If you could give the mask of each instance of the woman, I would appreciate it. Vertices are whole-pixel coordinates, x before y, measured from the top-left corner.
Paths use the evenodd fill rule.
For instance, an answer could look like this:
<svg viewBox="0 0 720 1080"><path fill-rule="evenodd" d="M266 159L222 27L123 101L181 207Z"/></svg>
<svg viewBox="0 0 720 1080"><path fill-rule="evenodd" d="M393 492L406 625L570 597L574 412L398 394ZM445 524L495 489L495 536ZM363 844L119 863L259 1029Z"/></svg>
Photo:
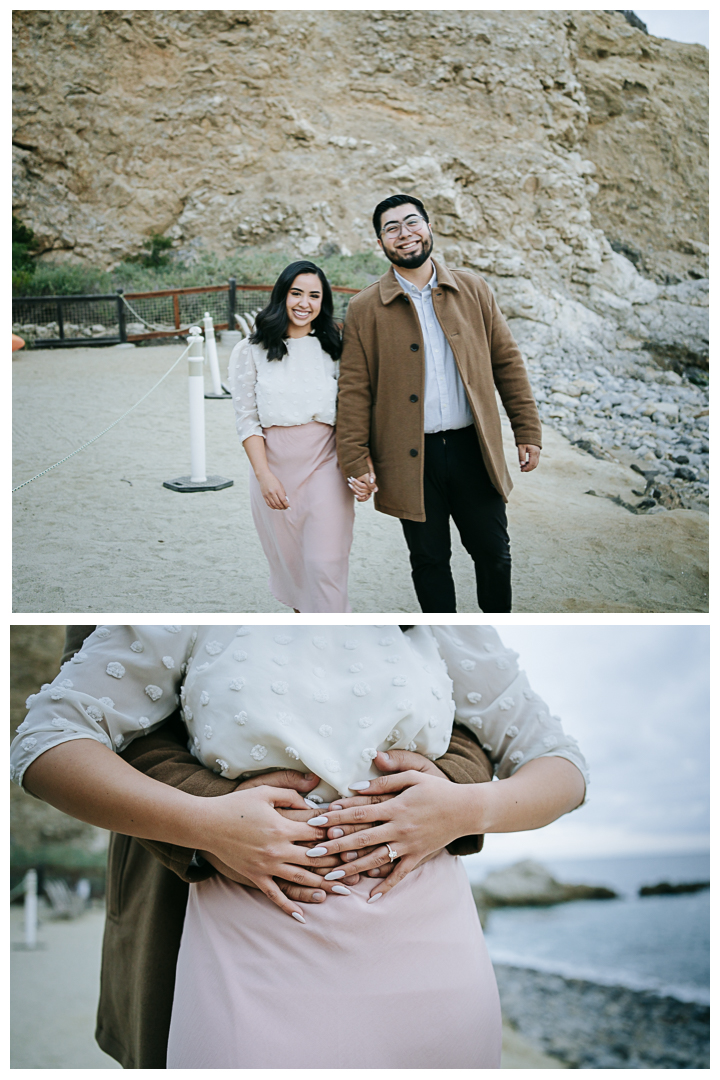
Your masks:
<svg viewBox="0 0 720 1080"><path fill-rule="evenodd" d="M236 412L236 428L251 464L250 493L253 518L271 571L270 589L278 601L300 612L350 612L347 593L348 564L353 524L353 498L336 462L335 433L338 363L341 350L340 332L333 318L332 291L322 270L311 262L298 261L285 268L274 285L269 304L257 315L253 335L234 348L230 361L230 380Z"/></svg>
<svg viewBox="0 0 720 1080"><path fill-rule="evenodd" d="M396 627L166 627L100 627L57 679L30 703L30 712L13 746L13 776L33 793L78 816L110 829L196 848L225 872L191 887L178 966L168 1060L170 1068L498 1068L500 1019L496 987L465 873L444 846L467 833L539 828L582 802L584 762L574 742L548 714L496 634L487 627L414 627L404 634ZM321 778L311 795L320 812L307 810L298 793L264 786L205 801L156 783L109 752L157 725L174 709L178 691L194 753L203 763L229 777L295 765ZM498 782L461 789L432 774L431 760L445 751L453 717L479 735L497 768ZM377 780L376 755L399 746L429 758L427 770ZM311 907L291 900L277 887L278 878L325 893L325 902Z"/></svg>

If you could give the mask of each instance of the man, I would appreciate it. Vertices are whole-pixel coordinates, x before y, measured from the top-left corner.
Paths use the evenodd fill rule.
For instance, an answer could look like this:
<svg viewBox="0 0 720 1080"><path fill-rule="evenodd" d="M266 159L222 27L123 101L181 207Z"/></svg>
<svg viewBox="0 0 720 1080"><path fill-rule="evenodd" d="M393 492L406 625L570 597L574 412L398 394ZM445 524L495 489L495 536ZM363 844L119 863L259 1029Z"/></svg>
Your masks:
<svg viewBox="0 0 720 1080"><path fill-rule="evenodd" d="M513 428L521 472L531 472L539 462L542 429L521 354L486 282L467 270L451 270L430 258L433 246L432 229L422 201L402 193L385 199L374 209L373 222L379 245L393 265L384 276L352 299L346 316L339 384L337 428L339 461L353 491L362 500L374 492L376 509L400 518L410 554L413 581L422 612L456 612L455 590L450 567L451 547L449 521L451 516L475 565L478 603L483 612L511 611L511 563L505 506L512 484L503 455L500 417L494 392L497 388ZM368 448L373 470L368 472Z"/></svg>
<svg viewBox="0 0 720 1080"><path fill-rule="evenodd" d="M200 881L216 872L213 865L186 848L112 833L108 856L107 907L96 1037L99 1046L125 1068L166 1069L166 1053L178 954L190 882ZM218 797L246 787L269 781L266 773L245 781L225 779L205 768L187 749L187 730L178 710L163 725L144 737L134 739L120 756L139 771L159 781L199 797ZM452 783L485 783L493 780L493 766L470 730L454 723L448 751L434 763L406 751L391 751L386 772L417 768L435 772L436 766ZM317 784L317 777L306 778L300 771L272 772L272 786L293 788L304 795ZM67 626L63 662L71 659L96 627L92 626ZM468 854L482 849L483 836L460 837L447 847L451 854ZM309 903L308 890L286 883L279 883L290 898Z"/></svg>

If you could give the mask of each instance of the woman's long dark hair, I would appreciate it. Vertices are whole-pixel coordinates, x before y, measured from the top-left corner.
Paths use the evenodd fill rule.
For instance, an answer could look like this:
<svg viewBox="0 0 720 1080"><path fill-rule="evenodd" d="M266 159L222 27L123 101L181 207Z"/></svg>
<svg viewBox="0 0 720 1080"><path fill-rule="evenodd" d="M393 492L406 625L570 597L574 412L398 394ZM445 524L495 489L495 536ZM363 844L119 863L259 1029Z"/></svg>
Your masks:
<svg viewBox="0 0 720 1080"><path fill-rule="evenodd" d="M269 304L256 315L255 325L250 341L266 348L268 360L281 360L287 352L286 340L288 323L286 302L288 293L295 279L301 274L312 273L319 277L322 287L322 299L320 312L313 322L313 332L326 352L335 360L339 359L341 352L341 339L339 329L333 317L333 301L331 288L321 268L309 261L301 260L290 264L282 271L273 288Z"/></svg>

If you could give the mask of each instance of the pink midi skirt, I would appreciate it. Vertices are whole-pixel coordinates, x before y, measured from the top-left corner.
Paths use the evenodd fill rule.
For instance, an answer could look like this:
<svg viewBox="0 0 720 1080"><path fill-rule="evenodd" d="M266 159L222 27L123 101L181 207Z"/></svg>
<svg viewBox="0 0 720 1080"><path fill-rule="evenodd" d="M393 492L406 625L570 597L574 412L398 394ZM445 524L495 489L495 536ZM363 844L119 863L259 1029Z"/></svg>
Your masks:
<svg viewBox="0 0 720 1080"><path fill-rule="evenodd" d="M318 422L311 422L303 425L288 427L274 426L263 430L269 468L285 487L290 509L282 511L268 508L252 469L250 473L250 496L253 519L270 568L270 590L278 601L301 612L350 612L347 590L349 552L352 540L354 501L337 461L334 427Z"/></svg>
<svg viewBox="0 0 720 1080"><path fill-rule="evenodd" d="M366 902L375 880L362 877L349 896L331 895L320 905L303 905L306 925L294 921L257 890L246 888L218 875L191 886L178 964L167 1060L168 1069L238 1068L327 1069L492 1069L500 1067L501 1019L497 987L465 871L459 859L443 852L412 873L374 905Z"/></svg>

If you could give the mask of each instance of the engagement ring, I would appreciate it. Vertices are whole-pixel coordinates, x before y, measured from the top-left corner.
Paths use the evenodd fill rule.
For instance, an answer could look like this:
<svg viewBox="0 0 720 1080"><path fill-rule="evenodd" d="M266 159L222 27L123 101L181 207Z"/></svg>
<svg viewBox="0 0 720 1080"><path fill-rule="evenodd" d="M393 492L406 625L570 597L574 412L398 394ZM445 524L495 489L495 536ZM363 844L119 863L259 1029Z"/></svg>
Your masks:
<svg viewBox="0 0 720 1080"><path fill-rule="evenodd" d="M388 855L391 861L399 857L399 853L392 849L390 845L386 843L385 847L386 846L388 851Z"/></svg>

